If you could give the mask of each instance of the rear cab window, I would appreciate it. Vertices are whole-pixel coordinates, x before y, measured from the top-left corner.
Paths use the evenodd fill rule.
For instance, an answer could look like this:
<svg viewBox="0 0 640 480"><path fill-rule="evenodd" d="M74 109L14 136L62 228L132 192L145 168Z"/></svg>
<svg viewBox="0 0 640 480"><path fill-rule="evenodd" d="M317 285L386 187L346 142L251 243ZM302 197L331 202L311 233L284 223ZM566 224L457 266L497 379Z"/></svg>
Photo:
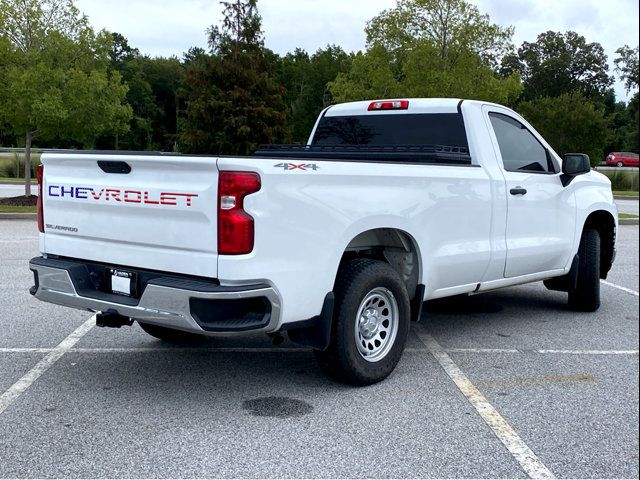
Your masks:
<svg viewBox="0 0 640 480"><path fill-rule="evenodd" d="M329 145L410 146L437 145L461 148L468 152L468 142L462 115L450 113L419 114L372 114L345 116L325 116L320 120L313 139L312 145Z"/></svg>
<svg viewBox="0 0 640 480"><path fill-rule="evenodd" d="M328 107L320 116L307 144L281 145L261 145L254 155L267 158L285 158L329 160L352 162L435 165L444 166L480 167L472 161L463 114L460 107L461 101L454 99L411 99L407 100L387 100L354 102Z"/></svg>

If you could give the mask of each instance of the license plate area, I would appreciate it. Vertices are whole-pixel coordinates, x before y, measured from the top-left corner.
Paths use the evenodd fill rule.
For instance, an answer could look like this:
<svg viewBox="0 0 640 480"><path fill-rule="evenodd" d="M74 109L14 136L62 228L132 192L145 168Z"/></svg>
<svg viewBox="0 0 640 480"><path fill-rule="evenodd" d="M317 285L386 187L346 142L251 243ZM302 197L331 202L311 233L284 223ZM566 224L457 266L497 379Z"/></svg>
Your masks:
<svg viewBox="0 0 640 480"><path fill-rule="evenodd" d="M119 269L109 268L107 271L108 286L110 293L124 296L137 298L137 273Z"/></svg>

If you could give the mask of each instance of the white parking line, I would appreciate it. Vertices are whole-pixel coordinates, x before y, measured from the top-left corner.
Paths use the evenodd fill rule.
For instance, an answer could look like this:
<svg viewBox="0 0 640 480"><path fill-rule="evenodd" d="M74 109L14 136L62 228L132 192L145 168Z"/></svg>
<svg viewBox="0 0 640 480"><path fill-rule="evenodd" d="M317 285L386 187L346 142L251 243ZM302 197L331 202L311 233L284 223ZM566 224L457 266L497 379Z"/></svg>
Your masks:
<svg viewBox="0 0 640 480"><path fill-rule="evenodd" d="M20 347L18 348L0 348L0 353L47 353L52 352L55 348L26 348Z"/></svg>
<svg viewBox="0 0 640 480"><path fill-rule="evenodd" d="M43 374L77 343L82 337L88 333L95 324L95 315L86 321L62 341L58 346L53 349L28 372L0 396L0 415L23 393Z"/></svg>
<svg viewBox="0 0 640 480"><path fill-rule="evenodd" d="M612 287L620 290L638 297L640 296L640 293L631 289L603 280L601 280L601 283L610 287Z"/></svg>
<svg viewBox="0 0 640 480"><path fill-rule="evenodd" d="M519 436L517 433L471 382L431 335L416 332L421 341L426 345L432 355L466 398L523 469L530 478L551 479L556 478L553 474Z"/></svg>
<svg viewBox="0 0 640 480"><path fill-rule="evenodd" d="M88 353L121 353L174 352L188 352L221 353L291 353L310 352L311 348L294 348L262 347L170 347L155 347L147 348L144 347L140 348L75 348L71 352Z"/></svg>
<svg viewBox="0 0 640 480"><path fill-rule="evenodd" d="M515 354L524 353L520 350L516 349L495 349L473 348L446 348L445 351L449 353L470 353L493 354Z"/></svg>
<svg viewBox="0 0 640 480"><path fill-rule="evenodd" d="M100 347L94 348L72 348L68 350L73 353L146 353L169 352L199 352L222 353L284 353L289 352L293 353L306 352L310 352L312 348L258 347L197 347L149 347L129 348L125 347L121 348L104 348ZM17 348L0 348L0 353L48 353L56 350L56 348L31 348L19 347Z"/></svg>
<svg viewBox="0 0 640 480"><path fill-rule="evenodd" d="M559 349L539 349L535 350L521 349L494 349L472 348L446 348L445 351L449 353L467 353L490 354L555 354L578 355L639 355L639 350L581 350Z"/></svg>
<svg viewBox="0 0 640 480"><path fill-rule="evenodd" d="M556 354L579 355L638 355L640 351L636 350L537 350L537 353L544 354Z"/></svg>

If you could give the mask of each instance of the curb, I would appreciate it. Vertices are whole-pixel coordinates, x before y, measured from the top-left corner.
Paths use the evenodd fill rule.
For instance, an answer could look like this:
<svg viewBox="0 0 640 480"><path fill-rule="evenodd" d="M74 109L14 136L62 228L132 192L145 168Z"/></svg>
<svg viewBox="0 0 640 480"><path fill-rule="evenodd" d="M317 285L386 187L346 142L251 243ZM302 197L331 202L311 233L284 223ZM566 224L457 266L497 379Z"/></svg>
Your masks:
<svg viewBox="0 0 640 480"><path fill-rule="evenodd" d="M619 225L639 225L639 221L640 219L636 218L634 219L620 219L619 221Z"/></svg>
<svg viewBox="0 0 640 480"><path fill-rule="evenodd" d="M614 199L617 200L639 200L640 198L639 196L618 196L614 195Z"/></svg>
<svg viewBox="0 0 640 480"><path fill-rule="evenodd" d="M37 221L37 213L0 213L0 220L30 220Z"/></svg>

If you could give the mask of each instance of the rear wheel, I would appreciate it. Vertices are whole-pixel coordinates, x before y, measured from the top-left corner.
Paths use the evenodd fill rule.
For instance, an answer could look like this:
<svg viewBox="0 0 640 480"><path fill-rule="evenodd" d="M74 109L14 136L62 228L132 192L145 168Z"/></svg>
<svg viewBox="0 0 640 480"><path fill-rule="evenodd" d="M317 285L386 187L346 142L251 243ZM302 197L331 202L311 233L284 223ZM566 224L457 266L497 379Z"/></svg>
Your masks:
<svg viewBox="0 0 640 480"><path fill-rule="evenodd" d="M600 236L598 231L594 229L588 229L583 232L578 253L579 257L579 264L577 278L577 287L574 291L569 293L569 306L574 310L590 312L596 311L600 306Z"/></svg>
<svg viewBox="0 0 640 480"><path fill-rule="evenodd" d="M335 290L336 301L330 346L326 351L316 351L315 353L322 369L330 376L342 382L358 385L368 385L381 381L391 373L402 356L410 322L410 307L408 295L404 283L397 272L388 263L367 259L356 259L346 264L339 272Z"/></svg>
<svg viewBox="0 0 640 480"><path fill-rule="evenodd" d="M178 330L142 322L138 322L143 331L156 338L171 343L178 343L193 342L202 340L204 336L196 334L185 332Z"/></svg>

